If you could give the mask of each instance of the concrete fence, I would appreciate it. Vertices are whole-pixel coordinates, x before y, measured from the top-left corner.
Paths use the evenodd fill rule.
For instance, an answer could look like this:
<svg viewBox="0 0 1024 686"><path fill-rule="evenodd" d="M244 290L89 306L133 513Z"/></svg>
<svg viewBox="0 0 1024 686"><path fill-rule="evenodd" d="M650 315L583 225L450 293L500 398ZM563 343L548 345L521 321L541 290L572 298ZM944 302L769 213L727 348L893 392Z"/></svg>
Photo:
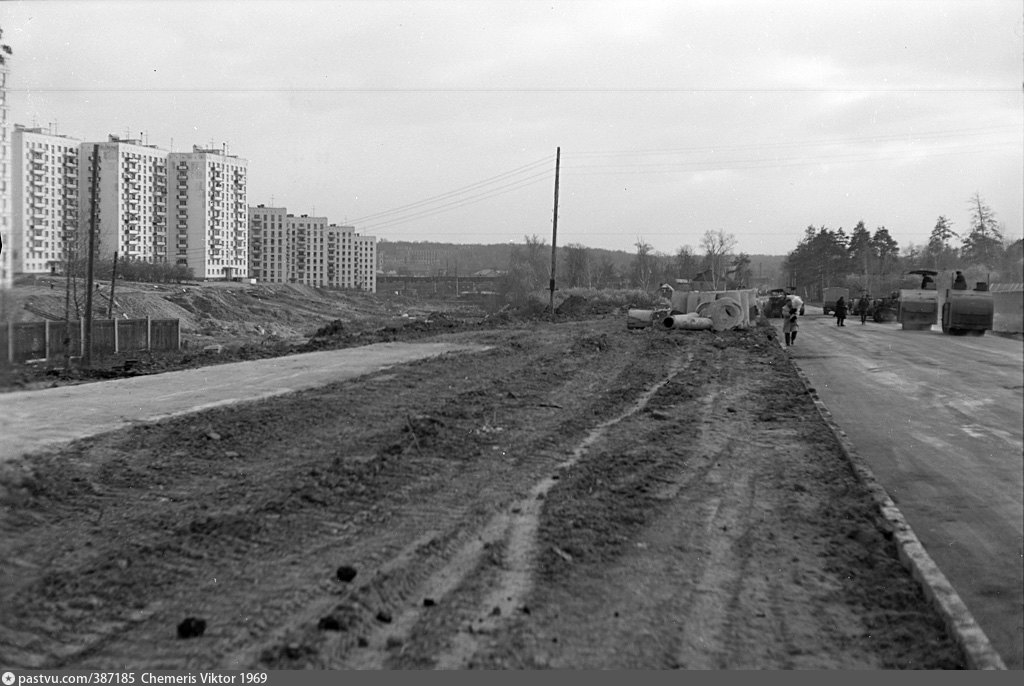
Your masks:
<svg viewBox="0 0 1024 686"><path fill-rule="evenodd" d="M71 356L78 357L84 355L85 321L46 321L0 324L0 363L9 365L30 361L61 361L66 354L65 339ZM126 353L138 351L171 351L180 349L180 324L178 319L120 319L92 320L92 355L97 358L118 353Z"/></svg>

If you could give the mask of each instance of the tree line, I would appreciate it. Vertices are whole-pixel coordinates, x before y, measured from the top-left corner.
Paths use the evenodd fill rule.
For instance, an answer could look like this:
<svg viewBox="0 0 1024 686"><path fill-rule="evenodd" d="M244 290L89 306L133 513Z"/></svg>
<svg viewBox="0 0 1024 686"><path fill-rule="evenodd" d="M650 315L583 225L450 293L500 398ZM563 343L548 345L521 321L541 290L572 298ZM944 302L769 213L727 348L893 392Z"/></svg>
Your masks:
<svg viewBox="0 0 1024 686"><path fill-rule="evenodd" d="M633 289L653 291L663 282L675 286L681 280L699 285L701 289L724 290L753 287L752 259L749 254L733 252L737 242L734 235L720 230L708 230L702 236L698 251L688 245L679 246L671 256L656 250L640 235L634 244L635 251L626 262L613 260L613 253L595 250L578 243L571 243L557 249L555 266L558 288ZM544 238L533 235L524 237L524 244L512 246L507 267L498 288L508 302L522 302L530 293L548 288L551 277L551 251Z"/></svg>
<svg viewBox="0 0 1024 686"><path fill-rule="evenodd" d="M963 233L955 232L952 222L945 216L939 216L925 246L910 245L904 253L883 225L870 232L861 220L848 235L843 229L808 226L798 246L787 255L783 265L789 286L805 297L813 300L822 298L824 287L837 286L850 288L852 294L868 293L873 296L882 296L899 289L905 281L907 272L919 269L962 270L969 282L1020 282L1022 278L1022 240L1007 241L995 213L977 191L968 201L971 212L970 224Z"/></svg>

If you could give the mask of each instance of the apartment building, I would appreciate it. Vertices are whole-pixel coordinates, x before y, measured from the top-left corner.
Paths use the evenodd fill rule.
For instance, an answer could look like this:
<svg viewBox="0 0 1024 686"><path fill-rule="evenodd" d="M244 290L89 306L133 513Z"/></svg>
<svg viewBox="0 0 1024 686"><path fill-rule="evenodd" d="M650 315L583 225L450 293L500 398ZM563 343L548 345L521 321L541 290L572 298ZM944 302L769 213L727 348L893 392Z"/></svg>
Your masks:
<svg viewBox="0 0 1024 686"><path fill-rule="evenodd" d="M355 235L353 247L354 264L353 269L353 277L355 286L363 290L376 293L377 267L377 241L375 237Z"/></svg>
<svg viewBox="0 0 1024 686"><path fill-rule="evenodd" d="M7 85L10 72L9 62L12 51L8 45L0 43L0 289L10 288L13 281L12 239L13 230L11 208L12 187L11 182L11 149L8 131ZM3 33L0 28L0 39Z"/></svg>
<svg viewBox="0 0 1024 686"><path fill-rule="evenodd" d="M12 157L11 204L12 230L9 247L14 273L40 274L61 272L69 257L75 257L79 222L79 158L81 141L40 127L28 128L16 123L11 140Z"/></svg>
<svg viewBox="0 0 1024 686"><path fill-rule="evenodd" d="M168 262L168 216L167 197L168 151L143 143L139 140L109 135L107 141L81 143L79 152L80 206L80 226L87 232L95 219L95 242L97 259L112 259L116 251L119 259ZM92 216L94 171L97 212Z"/></svg>
<svg viewBox="0 0 1024 686"><path fill-rule="evenodd" d="M356 235L354 227L330 224L326 217L297 216L288 213L286 208L259 205L249 208L250 244L250 275L259 281L269 283L298 283L329 288L356 288L369 291L376 290L376 237ZM372 266L367 273L367 263Z"/></svg>
<svg viewBox="0 0 1024 686"><path fill-rule="evenodd" d="M175 262L190 267L198 279L228 279L249 276L249 220L247 202L247 161L220 149L194 146L191 153L169 153L168 164L173 174L174 184L172 197L174 253Z"/></svg>

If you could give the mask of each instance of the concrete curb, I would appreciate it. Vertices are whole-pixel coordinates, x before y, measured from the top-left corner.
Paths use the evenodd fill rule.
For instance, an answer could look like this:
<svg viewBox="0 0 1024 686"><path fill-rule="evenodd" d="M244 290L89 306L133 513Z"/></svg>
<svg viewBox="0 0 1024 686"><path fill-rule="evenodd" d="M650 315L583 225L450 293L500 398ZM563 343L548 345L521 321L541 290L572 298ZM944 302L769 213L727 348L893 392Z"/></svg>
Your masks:
<svg viewBox="0 0 1024 686"><path fill-rule="evenodd" d="M792 358L788 358L823 419L831 430L858 479L869 490L882 518L884 527L892 533L898 549L900 560L920 585L925 595L942 617L949 632L959 646L970 669L983 670L1006 670L1005 664L958 594L929 555L895 504L864 461L857 453L846 434L834 420L831 412L821 400L807 377Z"/></svg>

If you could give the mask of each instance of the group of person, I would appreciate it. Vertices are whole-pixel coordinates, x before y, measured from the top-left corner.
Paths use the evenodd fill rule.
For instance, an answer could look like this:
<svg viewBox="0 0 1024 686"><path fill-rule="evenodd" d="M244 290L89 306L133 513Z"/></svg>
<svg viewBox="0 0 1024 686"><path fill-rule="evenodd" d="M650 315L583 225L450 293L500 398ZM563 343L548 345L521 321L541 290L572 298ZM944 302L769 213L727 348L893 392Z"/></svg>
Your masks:
<svg viewBox="0 0 1024 686"><path fill-rule="evenodd" d="M854 312L860 316L861 323L865 324L871 309L871 299L865 292L854 306ZM836 302L835 307L835 314L837 322L837 326L845 327L845 322L849 310L849 306L844 297L840 296Z"/></svg>
<svg viewBox="0 0 1024 686"><path fill-rule="evenodd" d="M803 306L802 300L797 295L789 295L783 307L783 330L786 347L794 345L799 326L798 315ZM871 309L872 301L866 292L855 304L855 313L860 316L861 323L865 324ZM835 303L835 314L837 326L843 327L850 307L842 295ZM961 271L956 271L953 285L954 289L967 289L966 279ZM925 274L921 284L922 289L934 288L934 281L930 275Z"/></svg>

